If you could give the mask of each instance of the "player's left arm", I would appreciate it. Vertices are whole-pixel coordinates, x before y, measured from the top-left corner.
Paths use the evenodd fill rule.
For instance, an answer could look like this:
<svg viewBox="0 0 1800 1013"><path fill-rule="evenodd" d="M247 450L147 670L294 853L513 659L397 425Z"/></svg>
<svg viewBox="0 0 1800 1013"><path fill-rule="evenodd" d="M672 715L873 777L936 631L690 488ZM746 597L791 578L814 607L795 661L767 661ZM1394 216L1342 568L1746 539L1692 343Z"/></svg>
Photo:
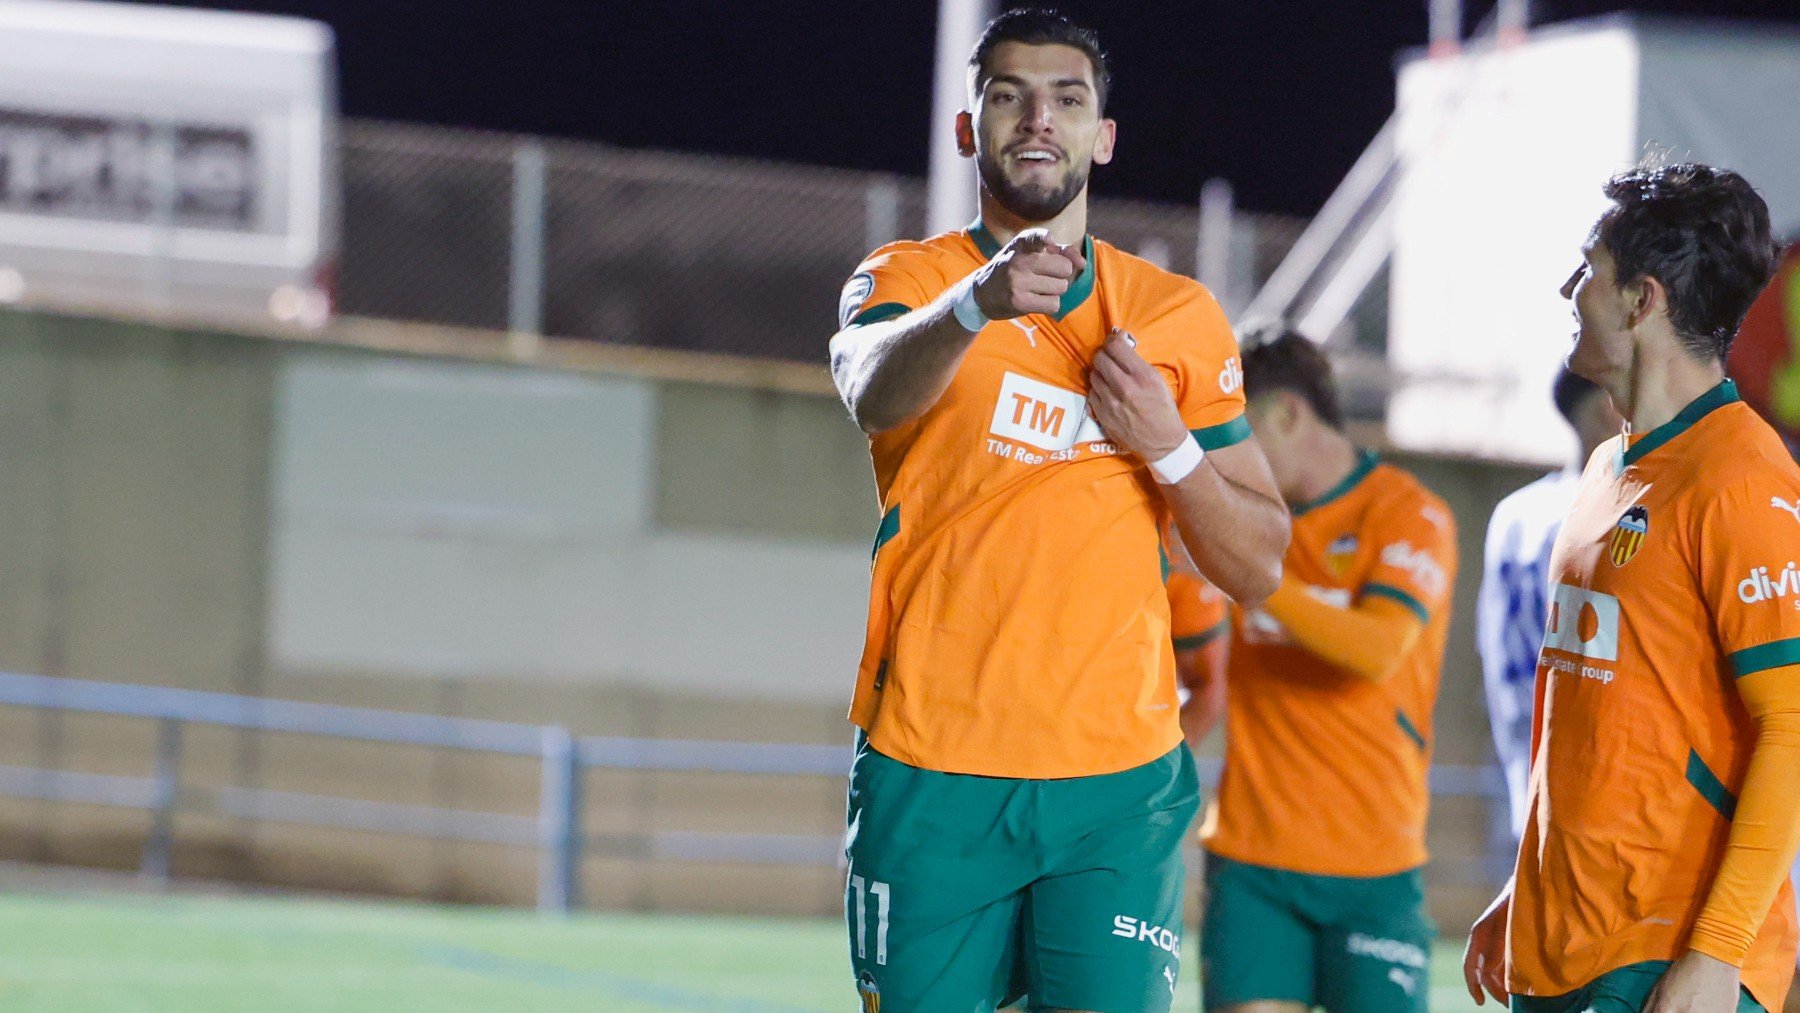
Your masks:
<svg viewBox="0 0 1800 1013"><path fill-rule="evenodd" d="M1800 555L1800 521L1770 503L1773 496L1794 500L1800 481L1777 476L1762 481L1748 480L1713 497L1700 518L1697 535L1699 584L1708 598L1721 648L1726 652L1734 687L1755 724L1751 757L1730 821L1727 847L1689 941L1689 952L1672 967L1646 1010L1686 1008L1680 1004L1716 988L1720 998L1737 993L1738 970L1773 904L1800 847L1800 750L1800 613L1793 598L1774 594L1745 603L1738 588L1760 566L1775 574Z"/></svg>
<svg viewBox="0 0 1800 1013"><path fill-rule="evenodd" d="M1441 501L1421 493L1395 497L1372 509L1359 538L1380 548L1375 562L1350 606L1335 605L1289 573L1264 607L1303 648L1341 668L1371 681L1383 681L1398 669L1434 617L1450 607L1450 584L1456 568L1456 538L1453 518Z"/></svg>
<svg viewBox="0 0 1800 1013"><path fill-rule="evenodd" d="M1243 417L1244 399L1240 383L1230 383L1238 349L1223 314L1208 295L1190 305L1182 321L1191 331L1179 352L1181 373L1172 382L1138 352L1134 337L1115 328L1095 357L1089 376L1089 410L1110 440L1148 464L1163 461L1178 450L1202 457L1179 481L1159 485L1176 518L1182 540L1201 575L1244 607L1256 607L1276 589L1290 533L1289 517L1264 456Z"/></svg>

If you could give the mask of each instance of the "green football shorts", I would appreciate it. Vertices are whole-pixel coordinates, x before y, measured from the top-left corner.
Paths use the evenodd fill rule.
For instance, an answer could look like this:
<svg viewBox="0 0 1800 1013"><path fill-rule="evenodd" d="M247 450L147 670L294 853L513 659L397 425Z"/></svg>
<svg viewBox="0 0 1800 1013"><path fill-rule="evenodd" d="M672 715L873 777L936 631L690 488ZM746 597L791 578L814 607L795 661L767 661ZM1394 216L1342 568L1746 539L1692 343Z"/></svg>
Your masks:
<svg viewBox="0 0 1800 1013"><path fill-rule="evenodd" d="M996 1010L1028 996L1029 1008L1165 1013L1171 1005L1179 967L1185 872L1180 849L1200 803L1195 763L1184 744L1151 763L1117 773L1057 780L1016 779L945 773L916 768L878 753L859 740L848 791L846 919L856 985L868 1013L969 1013Z"/></svg>
<svg viewBox="0 0 1800 1013"><path fill-rule="evenodd" d="M1606 973L1575 992L1555 997L1512 996L1510 1008L1517 1013L1639 1013L1647 1003L1650 993L1670 966L1670 961L1657 960L1630 964ZM1741 988L1736 1013L1765 1013L1765 1008Z"/></svg>
<svg viewBox="0 0 1800 1013"><path fill-rule="evenodd" d="M1209 853L1206 857L1204 905L1201 931L1202 989L1207 1011L1258 1000L1287 1001L1322 1007L1330 1013L1424 1013L1429 1006L1431 949L1436 930L1425 911L1421 870L1370 878L1313 875L1239 862Z"/></svg>

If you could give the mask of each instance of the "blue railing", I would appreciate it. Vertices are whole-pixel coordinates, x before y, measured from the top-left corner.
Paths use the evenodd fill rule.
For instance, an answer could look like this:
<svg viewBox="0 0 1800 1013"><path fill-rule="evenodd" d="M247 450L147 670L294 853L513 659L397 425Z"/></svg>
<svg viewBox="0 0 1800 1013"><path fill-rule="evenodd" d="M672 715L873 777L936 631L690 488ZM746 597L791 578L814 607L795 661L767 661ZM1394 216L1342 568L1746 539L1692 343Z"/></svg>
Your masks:
<svg viewBox="0 0 1800 1013"><path fill-rule="evenodd" d="M152 775L148 778L0 765L0 795L143 809L153 814L140 865L147 876L168 879L175 820L184 796L180 778L183 727L190 724L470 751L537 759L541 765L538 814L529 816L231 786L212 789L211 802L223 814L269 821L484 843L536 846L539 850L538 908L563 913L579 906L580 856L596 840L582 831L583 772L593 769L843 777L852 757L848 746L574 736L567 728L262 698L164 687L109 683L0 672L0 705L132 717L157 721L159 730ZM732 834L666 831L651 836L650 852L659 859L829 865L839 859L841 841L834 836L794 834ZM1489 820L1506 835L1504 788L1496 768L1437 765L1430 771L1433 794L1486 797L1497 814ZM1504 841L1494 840L1481 862L1485 875L1504 877ZM1217 759L1200 759L1201 776L1210 784L1219 775Z"/></svg>

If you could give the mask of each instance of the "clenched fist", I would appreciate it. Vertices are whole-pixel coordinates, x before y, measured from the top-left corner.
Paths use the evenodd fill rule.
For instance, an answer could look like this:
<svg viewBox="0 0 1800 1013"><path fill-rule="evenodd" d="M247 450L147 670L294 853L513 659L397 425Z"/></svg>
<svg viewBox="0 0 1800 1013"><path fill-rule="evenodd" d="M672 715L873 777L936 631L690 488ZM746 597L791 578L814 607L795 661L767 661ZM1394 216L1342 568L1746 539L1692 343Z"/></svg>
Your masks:
<svg viewBox="0 0 1800 1013"><path fill-rule="evenodd" d="M1051 240L1047 228L1034 228L1021 232L977 272L974 290L975 304L989 320L1002 320L1034 313L1055 313L1072 281L1087 264L1078 247L1060 245Z"/></svg>

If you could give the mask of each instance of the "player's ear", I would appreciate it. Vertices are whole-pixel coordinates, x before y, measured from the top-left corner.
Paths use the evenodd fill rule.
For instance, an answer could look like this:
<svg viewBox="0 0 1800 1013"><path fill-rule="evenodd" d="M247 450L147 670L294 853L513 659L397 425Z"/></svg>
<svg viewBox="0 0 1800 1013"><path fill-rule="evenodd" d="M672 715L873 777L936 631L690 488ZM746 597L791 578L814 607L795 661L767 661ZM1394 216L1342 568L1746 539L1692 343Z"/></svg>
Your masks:
<svg viewBox="0 0 1800 1013"><path fill-rule="evenodd" d="M975 139L972 114L966 110L958 112L955 122L955 132L958 153L963 157L972 157L976 154Z"/></svg>
<svg viewBox="0 0 1800 1013"><path fill-rule="evenodd" d="M1109 119L1101 119L1093 148L1092 161L1096 164L1107 164L1112 161L1116 142L1116 121Z"/></svg>
<svg viewBox="0 0 1800 1013"><path fill-rule="evenodd" d="M1625 288L1625 295L1628 301L1628 326L1638 326L1660 309L1666 312L1669 304L1666 287L1655 276L1645 275Z"/></svg>
<svg viewBox="0 0 1800 1013"><path fill-rule="evenodd" d="M1297 429L1306 414L1310 412L1310 408L1298 393L1284 388L1274 392L1276 399L1275 412L1280 430L1284 434L1290 433Z"/></svg>

